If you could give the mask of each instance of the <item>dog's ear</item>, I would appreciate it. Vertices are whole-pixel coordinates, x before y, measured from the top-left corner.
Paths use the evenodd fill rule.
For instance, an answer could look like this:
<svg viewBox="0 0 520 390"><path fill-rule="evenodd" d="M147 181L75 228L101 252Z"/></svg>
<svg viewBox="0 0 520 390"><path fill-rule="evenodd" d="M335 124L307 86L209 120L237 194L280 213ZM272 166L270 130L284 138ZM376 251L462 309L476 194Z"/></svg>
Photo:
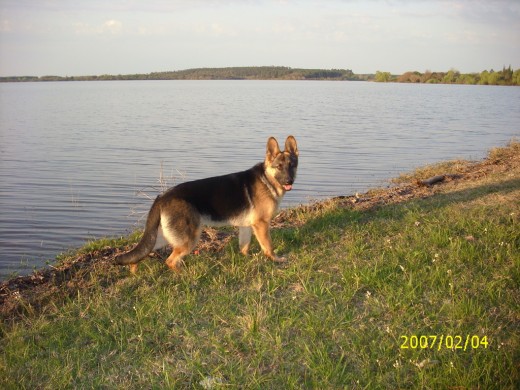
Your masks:
<svg viewBox="0 0 520 390"><path fill-rule="evenodd" d="M273 137L268 138L266 154L266 158L269 162L273 162L277 155L281 153L277 140Z"/></svg>
<svg viewBox="0 0 520 390"><path fill-rule="evenodd" d="M287 137L285 144L285 151L295 155L298 156L299 152L298 151L296 140L296 139L291 135Z"/></svg>

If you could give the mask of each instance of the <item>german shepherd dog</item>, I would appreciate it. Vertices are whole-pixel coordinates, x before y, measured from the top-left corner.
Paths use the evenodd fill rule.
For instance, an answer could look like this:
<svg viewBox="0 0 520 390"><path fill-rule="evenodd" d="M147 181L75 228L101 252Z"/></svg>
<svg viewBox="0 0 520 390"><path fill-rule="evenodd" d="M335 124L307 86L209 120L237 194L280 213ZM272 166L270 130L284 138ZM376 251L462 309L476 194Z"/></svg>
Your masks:
<svg viewBox="0 0 520 390"><path fill-rule="evenodd" d="M253 231L265 255L274 261L281 262L286 258L278 257L274 252L269 230L271 222L285 193L291 190L296 176L299 155L296 140L293 136L288 136L285 143L285 150L281 152L277 140L273 137L268 138L265 161L241 172L182 183L168 190L156 198L148 214L144 234L137 246L129 252L118 256L115 261L121 265L129 265L132 273L137 272L137 264L153 250L169 244L174 248L166 261L167 267L179 273L183 257L190 253L198 242L203 225L231 225L239 227L239 245L241 253L247 256Z"/></svg>

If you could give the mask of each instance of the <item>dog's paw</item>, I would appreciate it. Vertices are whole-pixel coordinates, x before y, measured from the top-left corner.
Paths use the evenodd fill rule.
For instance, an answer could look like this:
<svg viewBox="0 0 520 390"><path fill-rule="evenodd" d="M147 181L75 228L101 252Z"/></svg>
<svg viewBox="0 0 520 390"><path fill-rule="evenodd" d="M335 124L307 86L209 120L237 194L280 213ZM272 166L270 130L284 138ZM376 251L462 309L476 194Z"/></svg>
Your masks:
<svg viewBox="0 0 520 390"><path fill-rule="evenodd" d="M167 265L169 269L177 274L182 274L182 271L184 266L184 262L182 260L178 260L172 263L170 262L171 263L166 262Z"/></svg>
<svg viewBox="0 0 520 390"><path fill-rule="evenodd" d="M287 262L287 258L284 256L282 256L274 255L272 258L273 261L277 263L285 263Z"/></svg>

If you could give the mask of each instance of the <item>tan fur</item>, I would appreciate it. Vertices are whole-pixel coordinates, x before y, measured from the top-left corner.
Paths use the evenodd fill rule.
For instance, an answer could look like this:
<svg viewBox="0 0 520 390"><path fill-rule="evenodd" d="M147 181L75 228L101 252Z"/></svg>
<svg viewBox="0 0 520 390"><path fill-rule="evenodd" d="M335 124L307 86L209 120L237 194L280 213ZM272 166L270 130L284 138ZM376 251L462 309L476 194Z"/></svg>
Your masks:
<svg viewBox="0 0 520 390"><path fill-rule="evenodd" d="M184 190L188 194L195 184L186 183L185 190L180 188L178 196L175 188L157 198L149 214L146 230L141 241L134 250L120 256L115 260L120 264L128 264L132 273L137 272L137 264L148 250L159 248L162 243L169 243L174 249L166 261L166 265L175 272L180 272L183 257L190 253L195 247L199 239L203 225L230 225L239 227L239 247L242 254L247 255L253 232L256 237L265 255L274 261L285 261L284 257L277 256L274 252L270 232L270 222L277 211L282 198L286 191L292 188L297 166L298 151L294 137L290 136L286 140L284 152L280 150L277 141L272 137L268 140L264 164L259 164L250 170L233 174L241 178L247 177L251 184L244 187L240 200L246 203L242 211L215 222L213 217L201 214L198 210L203 208L201 199L212 201L209 196L216 188L216 184L203 184L204 191L193 195L182 195ZM197 199L197 206L186 199ZM237 179L222 178L227 183ZM288 181L280 182L280 177L284 177ZM263 165L263 174L257 172ZM279 172L282 168L286 170L283 174ZM289 164L293 164L290 172Z"/></svg>

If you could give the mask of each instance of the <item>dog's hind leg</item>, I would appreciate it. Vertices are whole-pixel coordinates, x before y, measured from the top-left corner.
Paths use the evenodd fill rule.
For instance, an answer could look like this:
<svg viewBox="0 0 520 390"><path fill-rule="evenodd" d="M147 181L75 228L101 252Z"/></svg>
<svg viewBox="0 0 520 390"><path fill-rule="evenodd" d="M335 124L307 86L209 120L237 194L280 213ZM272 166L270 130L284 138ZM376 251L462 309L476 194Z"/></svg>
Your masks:
<svg viewBox="0 0 520 390"><path fill-rule="evenodd" d="M174 249L170 255L166 260L166 264L169 268L177 273L181 273L182 259L183 257L191 252L191 246L185 245L187 246L181 246L174 248Z"/></svg>
<svg viewBox="0 0 520 390"><path fill-rule="evenodd" d="M247 255L250 245L251 238L252 234L252 228L249 226L242 226L240 227L239 228L239 245L240 251L243 255Z"/></svg>
<svg viewBox="0 0 520 390"><path fill-rule="evenodd" d="M169 257L165 261L167 266L172 270L178 273L181 273L182 261L183 257L190 253L195 247L199 239L202 230L201 225L201 220L200 215L193 210L189 205L181 201L176 201L170 205L171 212L162 218L162 229L164 237L168 243L172 246L173 250Z"/></svg>

